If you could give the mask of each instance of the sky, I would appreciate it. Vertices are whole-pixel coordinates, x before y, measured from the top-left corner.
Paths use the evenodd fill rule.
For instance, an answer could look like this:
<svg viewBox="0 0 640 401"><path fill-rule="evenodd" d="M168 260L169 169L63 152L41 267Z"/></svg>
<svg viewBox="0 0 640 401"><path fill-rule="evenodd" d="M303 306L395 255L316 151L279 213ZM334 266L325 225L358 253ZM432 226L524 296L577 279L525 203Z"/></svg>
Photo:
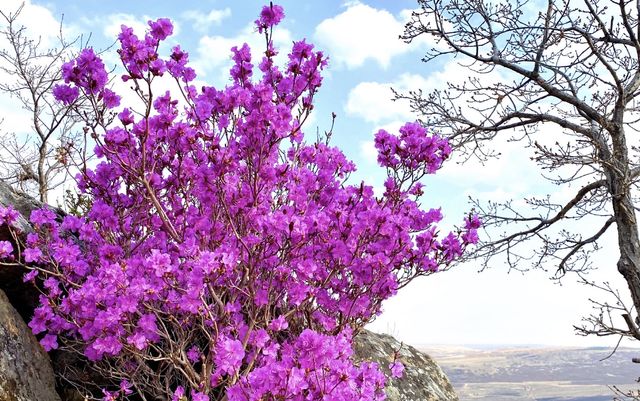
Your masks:
<svg viewBox="0 0 640 401"><path fill-rule="evenodd" d="M442 88L446 80L463 80L469 73L454 60L443 58L425 65L420 59L432 44L427 37L408 45L398 38L413 8L417 7L416 0L374 1L303 1L280 1L287 16L275 32L275 44L285 49L294 40L305 38L329 55L330 66L315 104L314 114L306 129L307 136L315 137L316 129L322 132L330 128L332 111L337 115L332 139L359 168L353 179L366 181L380 188L385 172L377 166L372 136L380 128L395 130L404 122L416 120L407 103L393 102L391 88L401 91ZM481 274L477 263L459 265L449 271L418 279L384 304L384 311L369 328L392 335L412 345L444 344L614 346L618 338L585 338L574 335L573 325L590 312L588 298L601 296L592 289L578 284L575 277L567 277L560 284L549 279L551 272L511 272L498 261ZM45 1L29 0L26 4L21 21L32 35L41 37L44 43L54 43L62 19L66 38L80 36L96 49L105 49L104 58L109 67L117 63L114 44L122 23L142 34L148 20L163 17L172 18L177 28L168 43L172 46L179 43L187 51L200 79L215 86L227 84L230 47L247 42L253 47L261 43L252 25L265 1L182 0L178 2L85 0ZM437 175L425 178L426 194L423 202L430 207L441 206L448 226L459 223L469 210L468 197L497 201L551 192L559 199L568 199L570 192L544 183L536 166L528 159L532 155L511 143L495 144L503 157L484 163L472 160L462 166L454 156ZM614 237L608 236L594 263L600 270L590 278L611 281L614 286L624 289L624 282L618 276L615 265L617 258ZM0 112L5 119L2 128L18 132L28 125L28 120L11 99L1 97ZM2 0L0 7L3 11L15 10L22 1Z"/></svg>

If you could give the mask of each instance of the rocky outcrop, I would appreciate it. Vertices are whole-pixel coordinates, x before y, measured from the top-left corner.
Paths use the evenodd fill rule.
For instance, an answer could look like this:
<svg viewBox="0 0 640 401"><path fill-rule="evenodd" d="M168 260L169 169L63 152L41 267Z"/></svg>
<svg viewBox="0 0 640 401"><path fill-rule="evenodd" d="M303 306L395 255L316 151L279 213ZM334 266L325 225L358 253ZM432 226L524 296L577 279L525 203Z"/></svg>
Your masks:
<svg viewBox="0 0 640 401"><path fill-rule="evenodd" d="M32 314L38 302L38 290L30 283L24 283L22 279L25 272L23 268L16 264L12 265L4 266L0 269L0 290L4 291L11 303L25 321L30 320ZM32 231L32 227L29 222L29 218L33 210L42 208L43 204L32 197L28 195L14 190L7 184L0 180L0 206L5 207L10 206L18 211L20 215L16 223L18 230L24 234ZM0 226L0 241L6 240L12 242L14 249L17 249L14 239L6 226ZM52 207L52 209L61 219L64 213L61 210Z"/></svg>
<svg viewBox="0 0 640 401"><path fill-rule="evenodd" d="M0 401L61 401L55 389L54 375L48 355L40 345L27 326L22 318L11 305L4 292L0 289Z"/></svg>
<svg viewBox="0 0 640 401"><path fill-rule="evenodd" d="M29 320L38 302L38 292L31 283L24 283L22 279L24 274L24 269L17 265L11 265L0 268L0 290L4 291L11 303L26 322ZM0 207L5 207L10 206L17 210L20 214L16 224L17 228L25 234L33 230L29 222L29 217L32 211L42 207L41 203L29 196L15 191L8 185L0 180ZM0 241L9 241L17 248L13 238L6 226L0 226Z"/></svg>
<svg viewBox="0 0 640 401"><path fill-rule="evenodd" d="M411 346L401 344L391 336L373 333L365 330L356 336L354 343L355 356L359 360L366 360L376 362L388 373L388 368L395 351L399 350L399 358L405 367L404 375L400 378L390 379L386 389L387 400L392 401L458 401L459 399L454 390L452 385L440 367L427 355Z"/></svg>
<svg viewBox="0 0 640 401"><path fill-rule="evenodd" d="M24 269L16 265L0 266L0 401L59 401L60 399L55 389L54 375L49 356L40 345L25 322L29 320L38 301L38 291L33 284L23 282ZM0 207L11 206L20 213L16 227L24 234L32 230L28 220L32 210L42 207L42 204L31 197L15 191L7 184L0 180ZM17 247L7 227L0 226L0 241L5 240L12 242L15 250Z"/></svg>
<svg viewBox="0 0 640 401"><path fill-rule="evenodd" d="M32 229L28 221L31 211L42 207L42 203L30 196L16 191L7 184L1 181L0 182L0 205L5 206L11 206L18 211L21 215L18 221L18 228L23 231L29 232ZM0 235L8 235L7 230L0 228Z"/></svg>

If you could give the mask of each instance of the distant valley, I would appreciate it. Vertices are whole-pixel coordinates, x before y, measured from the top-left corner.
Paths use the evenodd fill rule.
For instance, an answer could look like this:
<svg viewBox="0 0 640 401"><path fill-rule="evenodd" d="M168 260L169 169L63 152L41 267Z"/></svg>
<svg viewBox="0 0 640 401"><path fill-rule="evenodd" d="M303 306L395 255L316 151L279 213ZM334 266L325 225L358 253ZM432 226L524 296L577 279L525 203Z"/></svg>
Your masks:
<svg viewBox="0 0 640 401"><path fill-rule="evenodd" d="M632 357L640 357L640 349L621 348L612 356L605 360L611 350L607 348L580 348L516 347L492 349L484 349L477 347L431 346L420 348L431 355L444 370L456 389L461 401L611 401L614 395L608 386L614 385L624 390L640 388L640 383L636 382L640 374L640 364L631 363Z"/></svg>

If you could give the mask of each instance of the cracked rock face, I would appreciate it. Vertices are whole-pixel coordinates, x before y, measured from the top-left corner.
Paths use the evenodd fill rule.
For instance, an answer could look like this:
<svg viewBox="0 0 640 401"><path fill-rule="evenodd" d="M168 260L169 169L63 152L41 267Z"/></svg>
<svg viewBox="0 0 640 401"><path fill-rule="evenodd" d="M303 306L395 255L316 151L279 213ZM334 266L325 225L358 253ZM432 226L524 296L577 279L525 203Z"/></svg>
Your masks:
<svg viewBox="0 0 640 401"><path fill-rule="evenodd" d="M55 389L54 374L47 354L37 341L21 317L11 305L4 292L0 289L0 401L61 401Z"/></svg>
<svg viewBox="0 0 640 401"><path fill-rule="evenodd" d="M24 283L22 279L24 270L16 266L1 266L0 271L0 401L61 401L55 389L54 375L49 356L40 345L25 322L29 320L38 301L38 290L30 283ZM21 213L16 225L24 233L32 231L28 219L32 210L42 207L42 204L27 195L20 194L0 180L0 206L11 206ZM16 244L6 227L0 227L0 240L6 240Z"/></svg>
<svg viewBox="0 0 640 401"><path fill-rule="evenodd" d="M24 283L22 279L25 270L18 266L2 266L0 269L0 290L4 291L10 302L23 318L26 322L29 320L33 311L37 305L38 299L38 292L31 283ZM0 206L5 207L10 206L17 210L20 214L16 224L18 229L25 233L32 231L31 225L28 220L32 211L42 207L42 204L27 195L21 194L15 191L7 184L0 180ZM0 241L7 241L11 242L15 251L16 247L14 240L6 226L0 226Z"/></svg>
<svg viewBox="0 0 640 401"><path fill-rule="evenodd" d="M426 354L410 346L402 345L391 336L374 333L364 330L354 339L354 347L356 359L377 362L385 372L389 373L388 366L391 362L395 351L400 349L399 356L400 361L405 365L405 370L402 378L390 379L386 389L387 400L392 401L460 401L452 385L440 367Z"/></svg>
<svg viewBox="0 0 640 401"><path fill-rule="evenodd" d="M22 267L14 265L15 266L3 266L0 269L0 290L4 291L10 302L22 317L25 321L29 321L35 308L38 303L38 290L30 283L24 283L22 279L25 271ZM3 181L0 181L0 206L4 207L11 206L19 212L19 216L15 226L25 235L33 230L29 220L32 211L43 207L43 204L30 196L16 191ZM0 226L0 241L10 241L14 247L14 251L17 248L14 239L6 226ZM56 208L51 209L61 217L64 213Z"/></svg>

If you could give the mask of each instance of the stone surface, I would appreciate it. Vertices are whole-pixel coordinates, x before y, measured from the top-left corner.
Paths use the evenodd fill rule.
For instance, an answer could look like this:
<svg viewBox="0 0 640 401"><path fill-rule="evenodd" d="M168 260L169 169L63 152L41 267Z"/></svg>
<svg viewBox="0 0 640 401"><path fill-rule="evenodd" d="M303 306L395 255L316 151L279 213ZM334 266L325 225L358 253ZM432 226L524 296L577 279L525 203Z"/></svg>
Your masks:
<svg viewBox="0 0 640 401"><path fill-rule="evenodd" d="M47 354L37 341L21 317L11 305L4 292L0 289L0 401L61 401L55 389L54 374Z"/></svg>
<svg viewBox="0 0 640 401"><path fill-rule="evenodd" d="M376 362L389 374L388 366L391 362L395 351L400 349L399 358L405 366L405 371L402 378L391 379L386 388L387 400L392 401L458 401L459 399L454 390L452 385L440 367L427 355L411 346L401 344L391 336L373 333L365 330L356 336L354 343L356 359Z"/></svg>
<svg viewBox="0 0 640 401"><path fill-rule="evenodd" d="M16 265L0 267L0 290L4 291L12 304L25 321L29 320L38 300L38 291L30 284L25 284L22 279L24 273L24 269ZM20 216L17 222L17 226L22 232L26 233L32 230L28 220L32 210L42 207L42 204L31 197L17 192L4 182L0 181L0 206L4 207L11 206L19 212ZM10 241L16 250L16 245L14 239L6 226L0 226L0 241L5 240Z"/></svg>
<svg viewBox="0 0 640 401"><path fill-rule="evenodd" d="M20 212L21 216L18 220L18 228L24 231L30 231L31 229L28 219L32 210L42 207L42 204L31 196L17 192L7 184L0 180L0 205L4 206L8 206L10 205L19 212ZM3 232L3 235L7 235L7 232Z"/></svg>

